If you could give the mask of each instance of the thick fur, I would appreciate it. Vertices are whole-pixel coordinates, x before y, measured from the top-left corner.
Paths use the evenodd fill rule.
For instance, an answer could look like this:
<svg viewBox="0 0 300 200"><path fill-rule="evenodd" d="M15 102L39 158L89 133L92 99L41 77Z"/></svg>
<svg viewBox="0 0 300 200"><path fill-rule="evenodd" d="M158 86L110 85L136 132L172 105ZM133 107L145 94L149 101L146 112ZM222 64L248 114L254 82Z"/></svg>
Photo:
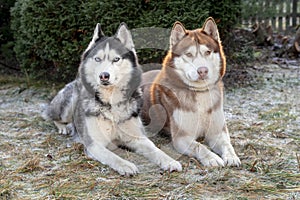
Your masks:
<svg viewBox="0 0 300 200"><path fill-rule="evenodd" d="M121 24L115 36L111 37L105 37L98 23L97 25L92 40L83 54L79 70L79 75L77 79L65 86L57 95L43 113L43 118L53 120L61 133L68 133L67 124L72 124L74 133L78 135L80 140L84 145L88 155L104 164L108 165L122 175L130 175L138 173L138 168L132 163L123 159L108 149L115 148L120 144L124 145L147 157L150 161L156 163L164 170L177 171L183 170L180 163L174 160L159 149L145 136L144 128L140 119L139 114L142 102L142 93L138 87L141 81L141 72L138 63L131 34L125 24Z"/></svg>
<svg viewBox="0 0 300 200"><path fill-rule="evenodd" d="M197 158L204 166L223 166L227 165L240 166L240 161L231 144L223 110L223 87L222 78L225 72L226 62L218 32L217 26L212 18L208 18L202 28L194 30L186 30L184 26L179 22L175 23L171 32L170 41L170 49L163 63L163 67L161 71L152 71L144 73L141 84L144 92L144 102L141 114L144 123L149 131L158 131L162 127L171 134L173 145L178 152ZM204 138L204 141L211 149L197 141L200 138Z"/></svg>
<svg viewBox="0 0 300 200"><path fill-rule="evenodd" d="M71 131L74 131L72 123L72 119L75 107L76 103L77 104L79 92L78 89L79 84L78 80L75 80L63 87L53 99L49 105L45 107L42 113L42 117L46 120L50 120L54 121L55 124L58 129L58 132L62 134L69 134L73 132Z"/></svg>

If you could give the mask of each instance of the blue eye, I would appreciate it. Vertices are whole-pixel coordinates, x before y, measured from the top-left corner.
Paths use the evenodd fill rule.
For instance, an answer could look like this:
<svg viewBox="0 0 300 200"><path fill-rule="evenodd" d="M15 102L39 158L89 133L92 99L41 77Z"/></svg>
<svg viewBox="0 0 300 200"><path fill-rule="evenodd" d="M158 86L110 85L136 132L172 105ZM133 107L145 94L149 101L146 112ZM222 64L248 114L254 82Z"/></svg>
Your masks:
<svg viewBox="0 0 300 200"><path fill-rule="evenodd" d="M118 62L120 59L120 57L115 57L113 60L113 62Z"/></svg>
<svg viewBox="0 0 300 200"><path fill-rule="evenodd" d="M101 62L101 58L97 57L94 58L96 62Z"/></svg>

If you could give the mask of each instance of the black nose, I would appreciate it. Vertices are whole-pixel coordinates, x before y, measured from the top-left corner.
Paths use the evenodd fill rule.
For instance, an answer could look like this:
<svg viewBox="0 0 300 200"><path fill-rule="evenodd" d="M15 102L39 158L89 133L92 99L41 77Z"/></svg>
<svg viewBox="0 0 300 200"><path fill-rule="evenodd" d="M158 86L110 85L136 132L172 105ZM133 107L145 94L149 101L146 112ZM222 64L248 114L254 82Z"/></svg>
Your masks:
<svg viewBox="0 0 300 200"><path fill-rule="evenodd" d="M107 72L102 72L99 76L100 80L103 81L108 81L110 77L110 74Z"/></svg>

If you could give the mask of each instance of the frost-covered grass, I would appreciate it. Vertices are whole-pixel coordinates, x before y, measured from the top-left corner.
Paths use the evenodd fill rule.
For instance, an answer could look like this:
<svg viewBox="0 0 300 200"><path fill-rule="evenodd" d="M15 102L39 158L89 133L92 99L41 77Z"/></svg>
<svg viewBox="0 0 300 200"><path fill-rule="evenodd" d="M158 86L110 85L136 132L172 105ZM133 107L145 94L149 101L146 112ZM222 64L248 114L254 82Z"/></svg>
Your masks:
<svg viewBox="0 0 300 200"><path fill-rule="evenodd" d="M205 168L194 159L182 156L175 152L168 138L158 136L151 138L157 145L170 155L180 161L184 167L183 172L163 172L156 166L150 163L144 158L134 153L121 149L116 150L117 154L135 163L141 171L139 175L131 177L123 177L108 167L86 157L82 145L77 143L73 143L70 137L58 134L52 123L43 121L39 115L40 105L46 102L57 92L52 86L36 87L32 86L28 88L21 80L0 78L1 82L0 91L1 95L0 104L0 199L300 199L300 67L282 68L277 65L262 66L264 71L258 73L263 82L258 84L253 83L252 87L232 88L227 88L225 95L225 111L233 145L242 162L242 167Z"/></svg>

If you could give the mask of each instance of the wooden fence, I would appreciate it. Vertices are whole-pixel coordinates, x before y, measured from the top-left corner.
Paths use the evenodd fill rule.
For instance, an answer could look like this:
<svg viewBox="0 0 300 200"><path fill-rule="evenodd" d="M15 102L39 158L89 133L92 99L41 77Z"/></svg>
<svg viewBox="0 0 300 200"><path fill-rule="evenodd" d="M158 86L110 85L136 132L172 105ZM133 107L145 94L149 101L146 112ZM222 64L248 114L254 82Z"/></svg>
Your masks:
<svg viewBox="0 0 300 200"><path fill-rule="evenodd" d="M273 30L280 32L285 31L289 31L290 29L300 25L300 0L259 0L253 1L249 0L245 0L244 3L245 3L243 12L243 17L242 24L248 27L252 26L255 22L264 22L272 26Z"/></svg>

